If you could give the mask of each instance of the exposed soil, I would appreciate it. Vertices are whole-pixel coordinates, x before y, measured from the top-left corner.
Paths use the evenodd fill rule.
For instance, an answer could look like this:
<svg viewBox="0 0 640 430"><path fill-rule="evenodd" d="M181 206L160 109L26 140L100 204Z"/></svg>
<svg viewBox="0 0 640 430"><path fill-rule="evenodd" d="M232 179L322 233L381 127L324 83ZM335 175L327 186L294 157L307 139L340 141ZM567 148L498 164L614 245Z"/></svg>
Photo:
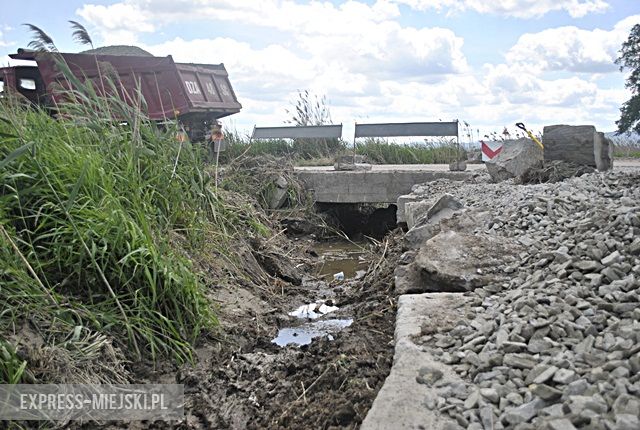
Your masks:
<svg viewBox="0 0 640 430"><path fill-rule="evenodd" d="M358 428L389 372L392 362L396 299L393 295L393 268L397 255L394 237L390 237L380 248L365 276L359 280L328 283L307 278L300 287L283 280L280 290L245 287L221 288L215 292L215 300L222 304L218 312L221 322L221 330L203 340L197 349L198 363L192 367L151 371L139 368L136 373L146 382L181 383L185 385L186 403L185 408L186 420L180 424L156 423L146 427L173 427L189 429L250 429L277 428L349 429ZM333 335L333 341L326 337L314 339L310 345L280 347L271 342L280 328L295 325L297 318L287 315L298 306L324 298L328 303L339 306L339 310L330 314L332 318L353 318L353 325Z"/></svg>

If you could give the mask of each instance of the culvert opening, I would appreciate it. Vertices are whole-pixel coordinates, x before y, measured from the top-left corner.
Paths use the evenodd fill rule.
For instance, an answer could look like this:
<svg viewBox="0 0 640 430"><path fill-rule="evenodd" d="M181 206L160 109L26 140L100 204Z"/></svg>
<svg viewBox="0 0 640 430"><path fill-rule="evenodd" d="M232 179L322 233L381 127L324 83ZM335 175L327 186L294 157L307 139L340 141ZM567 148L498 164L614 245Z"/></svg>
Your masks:
<svg viewBox="0 0 640 430"><path fill-rule="evenodd" d="M387 206L367 204L335 203L317 203L316 208L318 212L322 213L328 218L327 221L344 233L351 239L357 239L363 236L368 236L377 239L381 239L389 232L397 227L396 217L397 207L394 203Z"/></svg>

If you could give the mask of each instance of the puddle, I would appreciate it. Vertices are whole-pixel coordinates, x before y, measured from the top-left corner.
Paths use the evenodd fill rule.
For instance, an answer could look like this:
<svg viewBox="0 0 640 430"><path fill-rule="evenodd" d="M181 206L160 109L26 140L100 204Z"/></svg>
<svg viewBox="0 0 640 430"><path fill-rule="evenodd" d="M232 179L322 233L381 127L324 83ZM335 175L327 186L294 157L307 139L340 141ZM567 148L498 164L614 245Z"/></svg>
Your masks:
<svg viewBox="0 0 640 430"><path fill-rule="evenodd" d="M329 319L327 320L317 321L304 324L298 327L293 327L280 329L277 337L271 341L282 347L292 344L300 346L309 344L316 338L327 336L329 340L334 340L332 335L349 326L353 323L353 319Z"/></svg>
<svg viewBox="0 0 640 430"><path fill-rule="evenodd" d="M318 266L318 276L324 277L325 279L332 280L335 274L342 272L347 279L354 278L368 268L369 262L367 258L368 253L364 249L364 245L360 245L344 241L346 242L329 242L319 243L314 246L315 251L322 257L322 261Z"/></svg>
<svg viewBox="0 0 640 430"><path fill-rule="evenodd" d="M324 301L320 300L314 303L303 305L294 311L289 313L289 315L299 318L304 318L315 319L319 317L323 316L331 312L338 310L338 306L330 306L326 305Z"/></svg>

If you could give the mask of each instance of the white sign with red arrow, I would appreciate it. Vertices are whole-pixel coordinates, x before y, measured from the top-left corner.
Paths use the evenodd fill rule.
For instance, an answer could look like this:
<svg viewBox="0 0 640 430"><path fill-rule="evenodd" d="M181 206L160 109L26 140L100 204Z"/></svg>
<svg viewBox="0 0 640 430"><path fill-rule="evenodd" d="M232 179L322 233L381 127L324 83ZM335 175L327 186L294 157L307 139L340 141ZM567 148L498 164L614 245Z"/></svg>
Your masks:
<svg viewBox="0 0 640 430"><path fill-rule="evenodd" d="M493 141L487 142L481 141L482 161L486 162L491 160L497 156L501 151L503 146L503 142L499 141Z"/></svg>

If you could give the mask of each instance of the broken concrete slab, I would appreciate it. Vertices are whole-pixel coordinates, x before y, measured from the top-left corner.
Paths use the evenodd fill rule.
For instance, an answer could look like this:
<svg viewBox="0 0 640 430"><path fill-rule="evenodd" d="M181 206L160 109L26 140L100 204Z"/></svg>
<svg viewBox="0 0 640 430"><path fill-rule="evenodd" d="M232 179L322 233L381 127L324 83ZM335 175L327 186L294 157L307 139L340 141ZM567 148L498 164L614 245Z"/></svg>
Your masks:
<svg viewBox="0 0 640 430"><path fill-rule="evenodd" d="M445 193L434 203L430 206L425 215L426 217L426 221L430 223L437 223L445 219L451 218L455 212L463 208L463 204L450 194Z"/></svg>
<svg viewBox="0 0 640 430"><path fill-rule="evenodd" d="M438 218L438 222L427 222L415 224L404 236L404 243L406 248L411 249L419 249L427 241L442 231L448 231L452 230L460 232L471 232L477 229L482 229L488 222L491 216L489 212L478 208L473 208L469 209L461 209L455 212L449 217Z"/></svg>
<svg viewBox="0 0 640 430"><path fill-rule="evenodd" d="M399 266L395 274L395 288L399 294L426 292L463 292L472 290L498 281L504 277L502 269L514 260L521 248L513 241L506 238L479 234L475 235L453 231L444 231L427 240L417 253L414 261L405 267Z"/></svg>
<svg viewBox="0 0 640 430"><path fill-rule="evenodd" d="M431 199L413 202L407 202L405 209L405 215L407 226L410 229L416 226L428 224L434 224L449 218L457 211L464 206L450 194L444 194L436 200Z"/></svg>
<svg viewBox="0 0 640 430"><path fill-rule="evenodd" d="M421 201L407 202L405 205L405 217L407 228L410 229L414 227L418 221L429 209L433 204L431 201L423 200Z"/></svg>
<svg viewBox="0 0 640 430"><path fill-rule="evenodd" d="M502 267L512 255L516 254L516 244L505 238L486 235L476 235L448 231L439 234L431 239L419 250L414 263L420 271L425 291L469 291L496 281L498 276L497 268ZM431 288L440 288L435 290Z"/></svg>
<svg viewBox="0 0 640 430"><path fill-rule="evenodd" d="M462 380L455 372L452 367L436 360L434 356L415 343L413 339L421 333L421 326L433 324L434 316L455 312L466 298L460 294L444 293L405 295L399 297L394 340L395 348L393 365L389 374L365 418L360 428L364 430L415 429L424 428L432 430L443 430L457 427L456 421L426 404L431 399L437 399L440 394L436 385L444 387L463 384Z"/></svg>
<svg viewBox="0 0 640 430"><path fill-rule="evenodd" d="M398 224L407 224L407 220L406 216L407 210L407 205L416 202L420 202L424 200L424 196L413 194L406 194L398 197L396 203L397 208L396 215L396 220Z"/></svg>
<svg viewBox="0 0 640 430"><path fill-rule="evenodd" d="M537 144L533 140L526 138L522 138L515 140L508 140L504 141L502 151L495 157L491 160L485 163L488 172L494 182L498 182L513 178L518 178L525 174L530 170L541 166L543 161L543 152Z"/></svg>

